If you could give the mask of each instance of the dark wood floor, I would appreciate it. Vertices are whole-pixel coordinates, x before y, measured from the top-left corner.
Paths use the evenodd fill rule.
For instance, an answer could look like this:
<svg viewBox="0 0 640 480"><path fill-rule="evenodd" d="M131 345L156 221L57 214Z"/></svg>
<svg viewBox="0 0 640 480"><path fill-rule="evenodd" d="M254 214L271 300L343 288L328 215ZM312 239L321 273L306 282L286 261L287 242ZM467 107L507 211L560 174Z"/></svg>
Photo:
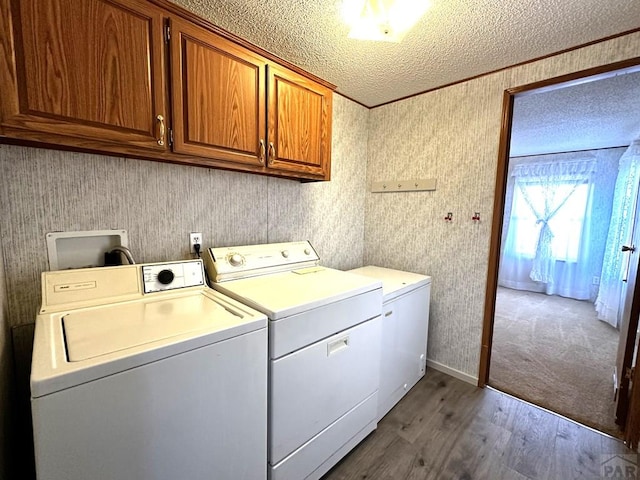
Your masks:
<svg viewBox="0 0 640 480"><path fill-rule="evenodd" d="M489 388L480 389L449 376L430 369L425 376L393 410L378 424L378 428L325 476L322 480L347 480L488 479L493 480L556 479L560 480L606 478L604 468L616 462L636 462L637 456L631 452L619 441L586 428Z"/></svg>

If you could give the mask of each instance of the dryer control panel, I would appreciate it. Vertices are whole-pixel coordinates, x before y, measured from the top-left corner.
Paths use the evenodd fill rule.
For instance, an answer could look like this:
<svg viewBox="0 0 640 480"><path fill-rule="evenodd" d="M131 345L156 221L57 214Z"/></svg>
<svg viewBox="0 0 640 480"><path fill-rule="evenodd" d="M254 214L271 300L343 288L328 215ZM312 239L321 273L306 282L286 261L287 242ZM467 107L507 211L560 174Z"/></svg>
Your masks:
<svg viewBox="0 0 640 480"><path fill-rule="evenodd" d="M319 256L308 241L292 242L242 246L210 248L206 250L204 257L205 265L210 281L217 282L304 268L319 265Z"/></svg>
<svg viewBox="0 0 640 480"><path fill-rule="evenodd" d="M204 285L204 276L202 260L189 261L146 265L142 266L143 279L144 285L144 293L147 293L177 289L188 287Z"/></svg>

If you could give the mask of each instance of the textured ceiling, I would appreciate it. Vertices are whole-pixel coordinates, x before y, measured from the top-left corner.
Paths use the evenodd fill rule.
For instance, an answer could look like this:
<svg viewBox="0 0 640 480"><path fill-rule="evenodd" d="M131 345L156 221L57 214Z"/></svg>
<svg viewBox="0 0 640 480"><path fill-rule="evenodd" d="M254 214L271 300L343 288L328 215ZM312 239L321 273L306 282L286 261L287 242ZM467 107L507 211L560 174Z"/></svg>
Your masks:
<svg viewBox="0 0 640 480"><path fill-rule="evenodd" d="M361 41L348 38L348 27L343 23L340 13L341 0L173 0L216 24L338 86L338 92L370 107L606 37L637 28L640 17L640 0L433 0L427 13L399 44Z"/></svg>
<svg viewBox="0 0 640 480"><path fill-rule="evenodd" d="M596 149L629 145L632 141L640 136L640 72L629 73L549 91L515 97L514 106L510 155L517 156Z"/></svg>

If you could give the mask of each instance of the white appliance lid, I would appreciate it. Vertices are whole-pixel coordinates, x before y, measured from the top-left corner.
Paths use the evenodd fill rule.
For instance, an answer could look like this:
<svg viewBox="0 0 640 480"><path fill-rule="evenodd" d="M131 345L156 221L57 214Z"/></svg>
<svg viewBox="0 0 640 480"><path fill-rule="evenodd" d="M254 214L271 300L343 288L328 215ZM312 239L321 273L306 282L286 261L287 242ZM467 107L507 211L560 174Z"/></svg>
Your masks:
<svg viewBox="0 0 640 480"><path fill-rule="evenodd" d="M351 270L349 272L367 277L381 280L383 287L383 301L386 302L414 289L431 283L431 277L415 273L375 266L367 266Z"/></svg>
<svg viewBox="0 0 640 480"><path fill-rule="evenodd" d="M215 324L221 327L237 322L239 317L202 295L198 294L178 298L153 300L111 305L89 310L80 310L65 315L62 319L67 350L68 360L74 362L85 360L188 333L210 328Z"/></svg>
<svg viewBox="0 0 640 480"><path fill-rule="evenodd" d="M192 287L190 291L159 292L138 300L113 303L104 306L88 307L39 315L36 322L30 381L32 398L36 398L122 372L134 368L261 329L267 326L266 316L220 293L205 287ZM67 317L66 326L62 317Z"/></svg>
<svg viewBox="0 0 640 480"><path fill-rule="evenodd" d="M342 271L318 266L224 282L213 284L214 288L246 304L255 309L264 313L272 320L276 320L293 315L381 287L381 282L372 279Z"/></svg>

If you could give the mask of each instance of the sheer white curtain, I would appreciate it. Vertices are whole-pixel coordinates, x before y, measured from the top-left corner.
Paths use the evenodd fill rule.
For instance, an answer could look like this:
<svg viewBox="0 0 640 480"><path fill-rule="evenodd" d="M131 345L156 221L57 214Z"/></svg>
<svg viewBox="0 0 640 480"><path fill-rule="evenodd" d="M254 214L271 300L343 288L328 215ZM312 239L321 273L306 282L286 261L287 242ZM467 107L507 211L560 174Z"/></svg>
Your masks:
<svg viewBox="0 0 640 480"><path fill-rule="evenodd" d="M620 304L623 285L622 281L627 269L626 257L621 250L621 246L630 242L633 225L634 212L640 177L640 139L636 139L620 158L618 174L615 187L611 219L604 257L599 290L595 305L599 318L615 327L619 326L619 318L622 313Z"/></svg>
<svg viewBox="0 0 640 480"><path fill-rule="evenodd" d="M589 299L591 291L591 277L587 270L590 244L590 225L589 216L593 195L592 176L595 170L596 160L590 159L516 164L510 170L510 176L507 188L507 198L512 201L509 215L504 227L507 231L503 246L498 280L500 285L512 288L555 294L578 299Z"/></svg>

